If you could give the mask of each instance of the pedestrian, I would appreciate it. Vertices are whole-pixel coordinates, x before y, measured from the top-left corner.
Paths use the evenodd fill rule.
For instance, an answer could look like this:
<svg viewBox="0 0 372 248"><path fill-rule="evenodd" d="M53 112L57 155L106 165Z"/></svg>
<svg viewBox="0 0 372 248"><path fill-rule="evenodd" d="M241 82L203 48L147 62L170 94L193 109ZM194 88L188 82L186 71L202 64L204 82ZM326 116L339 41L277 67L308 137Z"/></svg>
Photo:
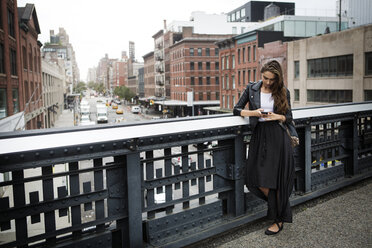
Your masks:
<svg viewBox="0 0 372 248"><path fill-rule="evenodd" d="M268 202L268 208L267 217L273 221L273 224L266 229L265 234L270 235L279 233L283 228L284 222L292 223L292 212L290 207L289 198L293 188L295 172L292 143L285 126L293 125L289 91L284 86L282 69L280 64L275 59L265 64L261 70L262 80L254 83L249 83L233 110L234 115L249 117L252 134L249 147L248 160L246 167L246 179L245 183L250 192ZM247 103L249 103L249 109L244 109ZM298 133L294 131L294 136L298 137Z"/></svg>

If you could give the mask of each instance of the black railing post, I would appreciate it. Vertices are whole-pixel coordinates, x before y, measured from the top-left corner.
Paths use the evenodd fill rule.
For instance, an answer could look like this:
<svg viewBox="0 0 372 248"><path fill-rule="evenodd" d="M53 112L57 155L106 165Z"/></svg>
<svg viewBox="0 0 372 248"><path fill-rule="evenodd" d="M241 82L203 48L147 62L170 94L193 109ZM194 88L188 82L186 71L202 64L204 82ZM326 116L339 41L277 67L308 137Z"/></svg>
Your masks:
<svg viewBox="0 0 372 248"><path fill-rule="evenodd" d="M340 135L341 145L342 148L340 152L349 155L347 158L343 159L345 171L345 176L352 176L357 173L358 163L358 145L359 139L358 134L357 121L358 117L356 115L353 120L345 121L341 123L339 135Z"/></svg>
<svg viewBox="0 0 372 248"><path fill-rule="evenodd" d="M246 148L244 144L243 136L241 133L241 128L238 129L238 134L235 138L234 143L234 158L235 162L234 167L234 192L233 196L234 200L234 208L233 208L235 216L239 216L244 214L245 207L244 204L244 184L245 180L244 171L246 159L245 160Z"/></svg>
<svg viewBox="0 0 372 248"><path fill-rule="evenodd" d="M129 240L129 247L143 247L142 216L142 205L141 182L141 176L140 155L137 151L137 153L132 153L127 155L127 174L128 206L128 214L129 222L128 220Z"/></svg>
<svg viewBox="0 0 372 248"><path fill-rule="evenodd" d="M304 164L305 164L304 168L305 170L304 174L305 178L304 192L308 194L311 190L311 172L312 168L311 167L312 163L311 158L311 123L309 122L305 127L305 137L304 141L305 159Z"/></svg>

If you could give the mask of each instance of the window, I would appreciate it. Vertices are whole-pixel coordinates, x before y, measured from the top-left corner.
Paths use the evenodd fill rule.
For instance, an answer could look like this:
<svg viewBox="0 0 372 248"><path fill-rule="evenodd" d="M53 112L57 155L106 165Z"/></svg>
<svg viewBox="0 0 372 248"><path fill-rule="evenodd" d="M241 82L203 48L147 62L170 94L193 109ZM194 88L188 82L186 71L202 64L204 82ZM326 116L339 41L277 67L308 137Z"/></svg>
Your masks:
<svg viewBox="0 0 372 248"><path fill-rule="evenodd" d="M232 34L237 34L237 27L232 27Z"/></svg>
<svg viewBox="0 0 372 248"><path fill-rule="evenodd" d="M220 96L219 92L216 92L216 100L220 100Z"/></svg>
<svg viewBox="0 0 372 248"><path fill-rule="evenodd" d="M189 50L190 56L194 56L194 48L190 48Z"/></svg>
<svg viewBox="0 0 372 248"><path fill-rule="evenodd" d="M226 69L229 69L229 56L226 56Z"/></svg>
<svg viewBox="0 0 372 248"><path fill-rule="evenodd" d="M206 81L207 85L210 85L210 77L206 77Z"/></svg>
<svg viewBox="0 0 372 248"><path fill-rule="evenodd" d="M29 86L27 81L25 81L24 84L24 88L25 102L28 102L29 100L30 95L29 94Z"/></svg>
<svg viewBox="0 0 372 248"><path fill-rule="evenodd" d="M256 61L256 47L254 44L253 49L253 61Z"/></svg>
<svg viewBox="0 0 372 248"><path fill-rule="evenodd" d="M11 71L11 75L17 75L17 66L16 55L16 51L14 49L10 49L10 61Z"/></svg>
<svg viewBox="0 0 372 248"><path fill-rule="evenodd" d="M202 48L198 48L198 56L202 56Z"/></svg>
<svg viewBox="0 0 372 248"><path fill-rule="evenodd" d="M232 89L235 89L235 77L236 76L232 75Z"/></svg>
<svg viewBox="0 0 372 248"><path fill-rule="evenodd" d="M23 57L22 55L23 59L23 66L24 70L27 70L28 66L27 68L27 54L26 47L24 46L22 46L22 53Z"/></svg>
<svg viewBox="0 0 372 248"><path fill-rule="evenodd" d="M12 89L12 93L13 105L13 114L18 113L19 111L19 100L18 89Z"/></svg>
<svg viewBox="0 0 372 248"><path fill-rule="evenodd" d="M218 85L219 85L219 77L216 77L215 80L215 84Z"/></svg>
<svg viewBox="0 0 372 248"><path fill-rule="evenodd" d="M194 70L194 62L190 62L190 70Z"/></svg>
<svg viewBox="0 0 372 248"><path fill-rule="evenodd" d="M248 62L250 62L251 56L251 47L248 47L248 54L247 58Z"/></svg>
<svg viewBox="0 0 372 248"><path fill-rule="evenodd" d="M198 70L202 70L202 62L198 62Z"/></svg>
<svg viewBox="0 0 372 248"><path fill-rule="evenodd" d="M222 66L222 70L224 70L225 66L225 62L224 64L225 60L225 57L222 57L221 60Z"/></svg>
<svg viewBox="0 0 372 248"><path fill-rule="evenodd" d="M243 69L243 76L242 74L243 81L243 85L245 85L246 81L245 75L245 71Z"/></svg>
<svg viewBox="0 0 372 248"><path fill-rule="evenodd" d="M241 14L241 17L245 17L245 9L244 8L240 10Z"/></svg>
<svg viewBox="0 0 372 248"><path fill-rule="evenodd" d="M33 67L32 62L32 49L30 45L29 49L30 53L29 51L29 69L31 72Z"/></svg>
<svg viewBox="0 0 372 248"><path fill-rule="evenodd" d="M211 92L207 92L207 100L211 100Z"/></svg>
<svg viewBox="0 0 372 248"><path fill-rule="evenodd" d="M242 84L241 83L241 71L238 71L238 85Z"/></svg>
<svg viewBox="0 0 372 248"><path fill-rule="evenodd" d="M294 78L297 79L299 78L299 61L294 61Z"/></svg>
<svg viewBox="0 0 372 248"><path fill-rule="evenodd" d="M241 50L239 48L237 54L238 52L238 64L240 64L240 54Z"/></svg>
<svg viewBox="0 0 372 248"><path fill-rule="evenodd" d="M243 48L242 53L242 62L245 63L245 48Z"/></svg>
<svg viewBox="0 0 372 248"><path fill-rule="evenodd" d="M364 93L364 101L372 101L372 90L365 90Z"/></svg>
<svg viewBox="0 0 372 248"><path fill-rule="evenodd" d="M307 101L310 102L316 102L335 103L339 103L352 102L352 90L307 90Z"/></svg>
<svg viewBox="0 0 372 248"><path fill-rule="evenodd" d="M294 89L294 101L299 101L299 89Z"/></svg>
<svg viewBox="0 0 372 248"><path fill-rule="evenodd" d="M230 107L230 97L231 96L227 95L226 104L226 108L229 109Z"/></svg>
<svg viewBox="0 0 372 248"><path fill-rule="evenodd" d="M6 89L2 88L0 88L0 119L3 118L5 118L7 115L7 104L6 93Z"/></svg>
<svg viewBox="0 0 372 248"><path fill-rule="evenodd" d="M219 49L217 48L215 48L215 56L218 56L219 54Z"/></svg>
<svg viewBox="0 0 372 248"><path fill-rule="evenodd" d="M248 70L248 82L252 81L251 80L251 70Z"/></svg>
<svg viewBox="0 0 372 248"><path fill-rule="evenodd" d="M232 105L234 108L235 104L235 96L232 96Z"/></svg>
<svg viewBox="0 0 372 248"><path fill-rule="evenodd" d="M203 100L203 92L199 92L199 100Z"/></svg>
<svg viewBox="0 0 372 248"><path fill-rule="evenodd" d="M323 77L346 76L353 76L353 55L342 55L344 56L330 57L316 59L312 59L307 61L308 65L308 71L307 73L308 77Z"/></svg>
<svg viewBox="0 0 372 248"><path fill-rule="evenodd" d="M255 83L256 79L256 69L254 69L253 72L253 80Z"/></svg>
<svg viewBox="0 0 372 248"><path fill-rule="evenodd" d="M206 70L210 70L210 62L206 62Z"/></svg>
<svg viewBox="0 0 372 248"><path fill-rule="evenodd" d="M9 35L15 38L15 26L14 13L12 12L8 9L8 27Z"/></svg>
<svg viewBox="0 0 372 248"><path fill-rule="evenodd" d="M206 48L205 52L206 50L206 56L210 56L210 48Z"/></svg>
<svg viewBox="0 0 372 248"><path fill-rule="evenodd" d="M227 74L225 77L226 87L226 89L229 89L229 78Z"/></svg>
<svg viewBox="0 0 372 248"><path fill-rule="evenodd" d="M225 97L223 94L222 99L222 108L225 108Z"/></svg>
<svg viewBox="0 0 372 248"><path fill-rule="evenodd" d="M222 78L222 89L226 88L225 87L225 85L224 76L220 77Z"/></svg>
<svg viewBox="0 0 372 248"><path fill-rule="evenodd" d="M5 74L5 60L4 49L4 45L0 43L0 74Z"/></svg>
<svg viewBox="0 0 372 248"><path fill-rule="evenodd" d="M203 83L202 77L199 77L198 79L199 85L202 85Z"/></svg>
<svg viewBox="0 0 372 248"><path fill-rule="evenodd" d="M365 53L365 75L372 75L372 52L367 52L369 53ZM1 64L1 59L0 62Z"/></svg>
<svg viewBox="0 0 372 248"><path fill-rule="evenodd" d="M190 83L191 85L195 85L195 79L196 78L192 77L189 79L191 80Z"/></svg>
<svg viewBox="0 0 372 248"><path fill-rule="evenodd" d="M235 69L235 55L232 55L232 69Z"/></svg>
<svg viewBox="0 0 372 248"><path fill-rule="evenodd" d="M219 62L215 62L215 70L219 70Z"/></svg>

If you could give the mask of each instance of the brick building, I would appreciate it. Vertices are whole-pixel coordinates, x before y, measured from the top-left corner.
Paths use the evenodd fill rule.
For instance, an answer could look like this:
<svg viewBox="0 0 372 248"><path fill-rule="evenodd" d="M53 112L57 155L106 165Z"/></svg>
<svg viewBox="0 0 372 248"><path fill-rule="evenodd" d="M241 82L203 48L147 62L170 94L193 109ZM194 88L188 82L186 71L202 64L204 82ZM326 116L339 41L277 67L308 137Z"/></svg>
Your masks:
<svg viewBox="0 0 372 248"><path fill-rule="evenodd" d="M150 52L143 56L144 62L144 97L147 98L154 96L155 96L155 83L154 64L154 52Z"/></svg>
<svg viewBox="0 0 372 248"><path fill-rule="evenodd" d="M20 24L19 36L19 40L22 53L21 54L22 59L20 65L22 69L21 79L23 84L24 92L23 104L25 104L25 116L26 129L35 129L45 127L44 124L43 92L41 63L41 56L40 49L42 45L38 40L38 34L40 34L40 29L36 13L35 6L27 3L25 7L18 8L19 26Z"/></svg>
<svg viewBox="0 0 372 248"><path fill-rule="evenodd" d="M291 39L289 38L283 37L283 32L269 31L252 31L224 40L217 42L217 44L220 50L220 60L221 66L220 70L221 84L220 88L221 94L221 99L220 108L222 111L231 110L237 102L249 81L257 81L261 79L260 69L264 62L271 58L281 56L283 57L279 60L285 61L286 49L281 48L276 51L276 43L268 47L275 47L261 50L262 55L268 56L265 58L259 58L259 47L263 48L265 44L273 41ZM274 51L275 50L274 54L269 54Z"/></svg>
<svg viewBox="0 0 372 248"><path fill-rule="evenodd" d="M15 129L34 129L43 127L43 112L42 95L41 72L40 51L41 43L37 40L40 32L35 6L29 3L25 7L17 8L17 1L1 1L0 6L0 99L0 120L1 118L0 129L3 131L12 131Z"/></svg>

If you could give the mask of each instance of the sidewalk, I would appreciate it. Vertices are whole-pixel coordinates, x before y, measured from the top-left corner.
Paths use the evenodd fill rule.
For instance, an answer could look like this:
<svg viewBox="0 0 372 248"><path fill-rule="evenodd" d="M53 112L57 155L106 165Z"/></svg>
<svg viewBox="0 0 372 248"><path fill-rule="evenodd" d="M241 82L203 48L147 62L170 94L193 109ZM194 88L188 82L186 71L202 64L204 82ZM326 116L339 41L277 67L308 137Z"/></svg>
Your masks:
<svg viewBox="0 0 372 248"><path fill-rule="evenodd" d="M293 208L293 212L294 216L292 224L285 223L283 230L278 235L270 236L265 235L264 232L271 222L263 219L257 221L240 227L228 233L191 246L189 247L213 247L226 248L247 247L260 248L273 247L277 248L281 247L286 248L304 247L325 248L362 248L372 247L372 177L363 181L331 193Z"/></svg>
<svg viewBox="0 0 372 248"><path fill-rule="evenodd" d="M63 127L70 127L74 126L73 115L73 111L71 111L68 109L64 109L61 115L59 115L58 120L54 123L54 127L56 128Z"/></svg>

